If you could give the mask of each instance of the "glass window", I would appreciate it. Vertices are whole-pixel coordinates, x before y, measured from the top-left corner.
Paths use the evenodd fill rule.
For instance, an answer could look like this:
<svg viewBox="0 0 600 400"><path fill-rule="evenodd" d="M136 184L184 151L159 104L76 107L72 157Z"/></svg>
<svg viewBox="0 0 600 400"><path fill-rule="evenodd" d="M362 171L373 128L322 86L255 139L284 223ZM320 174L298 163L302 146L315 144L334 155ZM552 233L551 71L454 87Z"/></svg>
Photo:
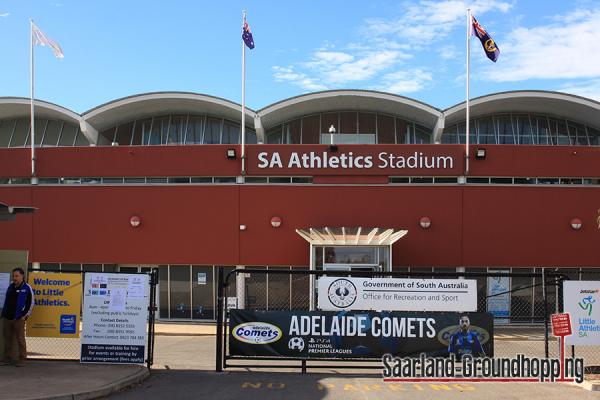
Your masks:
<svg viewBox="0 0 600 400"><path fill-rule="evenodd" d="M46 127L47 123L47 119L41 119L35 118L35 142L36 146L40 144L42 140ZM30 146L31 142L31 140L30 133L27 137L26 146Z"/></svg>
<svg viewBox="0 0 600 400"><path fill-rule="evenodd" d="M159 318L169 318L169 310L168 291L169 287L168 282L168 265L159 265L158 271L159 275Z"/></svg>
<svg viewBox="0 0 600 400"><path fill-rule="evenodd" d="M222 144L238 144L240 141L240 126L227 121L223 125ZM248 134L247 129L245 132L246 136Z"/></svg>
<svg viewBox="0 0 600 400"><path fill-rule="evenodd" d="M124 145L127 146L131 144L132 138L132 134L134 123L130 122L118 126L116 133L115 139L114 141L120 145Z"/></svg>
<svg viewBox="0 0 600 400"><path fill-rule="evenodd" d="M215 307L214 303L215 295L213 285L213 266L204 266L192 265L192 319L215 319L214 311Z"/></svg>
<svg viewBox="0 0 600 400"><path fill-rule="evenodd" d="M312 115L314 116L302 117L302 144L315 144L319 143L320 137L320 115Z"/></svg>
<svg viewBox="0 0 600 400"><path fill-rule="evenodd" d="M494 121L497 127L498 137L498 144L515 144L515 139L511 120L510 115L503 115L494 117Z"/></svg>
<svg viewBox="0 0 600 400"><path fill-rule="evenodd" d="M513 120L513 123L516 127L516 132L518 139L518 143L525 145L535 144L533 136L530 122L529 115L525 114L516 114L512 116Z"/></svg>
<svg viewBox="0 0 600 400"><path fill-rule="evenodd" d="M144 145L148 144L150 135L150 130L152 125L152 121L151 117L146 119L136 121L134 125L132 141L132 145Z"/></svg>
<svg viewBox="0 0 600 400"><path fill-rule="evenodd" d="M82 267L84 272L102 272L103 270L102 264L83 264L83 266Z"/></svg>
<svg viewBox="0 0 600 400"><path fill-rule="evenodd" d="M408 125L406 121L396 118L395 120L396 142L398 144L403 144L410 143L410 140L408 136L409 128L409 123ZM410 124L411 127L413 125L411 124Z"/></svg>
<svg viewBox="0 0 600 400"><path fill-rule="evenodd" d="M170 122L168 132L167 144L174 144L178 145L183 144L184 136L188 118L187 115L171 115Z"/></svg>
<svg viewBox="0 0 600 400"><path fill-rule="evenodd" d="M59 143L60 146L72 146L74 145L76 136L79 129L77 126L71 124L65 123L62 132Z"/></svg>
<svg viewBox="0 0 600 400"><path fill-rule="evenodd" d="M415 126L416 129L415 132L414 144L426 144L431 143L431 133L425 128L418 125Z"/></svg>
<svg viewBox="0 0 600 400"><path fill-rule="evenodd" d="M378 143L396 143L396 135L394 123L394 118L386 115L377 114L377 127ZM361 122L362 120L361 115L365 114L359 114L359 128L362 133L363 131Z"/></svg>
<svg viewBox="0 0 600 400"><path fill-rule="evenodd" d="M195 116L191 116L189 119L186 137L185 144L202 144L202 133L204 125L204 117Z"/></svg>
<svg viewBox="0 0 600 400"><path fill-rule="evenodd" d="M536 143L542 145L552 145L552 141L550 131L548 125L548 119L544 116L534 116L532 123L534 131L537 133L537 139Z"/></svg>
<svg viewBox="0 0 600 400"><path fill-rule="evenodd" d="M81 264L76 264L62 263L61 266L61 271L81 271Z"/></svg>
<svg viewBox="0 0 600 400"><path fill-rule="evenodd" d="M286 143L295 144L301 144L301 119L297 119L284 124L284 130L286 139Z"/></svg>
<svg viewBox="0 0 600 400"><path fill-rule="evenodd" d="M54 147L58 145L60 135L63 125L63 121L49 120L45 132L42 145L46 147Z"/></svg>
<svg viewBox="0 0 600 400"><path fill-rule="evenodd" d="M554 137L556 137L556 144L561 145L571 145L571 139L570 139L566 124L566 121L561 119L562 120L551 120L551 124L553 132Z"/></svg>
<svg viewBox="0 0 600 400"><path fill-rule="evenodd" d="M11 137L15 124L15 120L2 120L4 121L0 121L0 147L8 147L10 142Z"/></svg>
<svg viewBox="0 0 600 400"><path fill-rule="evenodd" d="M597 130L588 126L587 129L590 142L591 145L596 145L596 146L600 145L600 131Z"/></svg>
<svg viewBox="0 0 600 400"><path fill-rule="evenodd" d="M363 133L372 134L376 133L376 114L370 113L358 113L358 133ZM387 135L388 133L388 139L393 137L388 130Z"/></svg>
<svg viewBox="0 0 600 400"><path fill-rule="evenodd" d="M477 120L478 135L478 144L496 144L496 138L494 129L493 120L490 116L486 118L482 118Z"/></svg>
<svg viewBox="0 0 600 400"><path fill-rule="evenodd" d="M149 145L158 145L165 144L166 142L169 123L169 116L164 117L157 117L153 118L151 130L149 140Z"/></svg>
<svg viewBox="0 0 600 400"><path fill-rule="evenodd" d="M331 126L333 125L337 133L341 133L341 128L339 125L339 113L325 113L321 115L321 133L328 133Z"/></svg>
<svg viewBox="0 0 600 400"><path fill-rule="evenodd" d="M246 143L249 144L257 144L257 136L255 131L246 127L245 133L246 135Z"/></svg>
<svg viewBox="0 0 600 400"><path fill-rule="evenodd" d="M28 136L30 126L30 122L25 119L16 119L16 123L11 140L10 147L24 147Z"/></svg>
<svg viewBox="0 0 600 400"><path fill-rule="evenodd" d="M345 134L352 134L357 133L357 112L340 112L340 126L338 132ZM375 132L370 132L373 133Z"/></svg>
<svg viewBox="0 0 600 400"><path fill-rule="evenodd" d="M179 319L191 319L191 310L192 312L190 301L191 301L190 290L190 266L171 265L169 266L170 288L170 318Z"/></svg>
<svg viewBox="0 0 600 400"><path fill-rule="evenodd" d="M80 130L79 129L76 137L74 146L89 146L89 142L87 138L84 133Z"/></svg>
<svg viewBox="0 0 600 400"><path fill-rule="evenodd" d="M221 130L222 120L214 118L207 118L205 130L204 135L204 144L220 144L221 138Z"/></svg>
<svg viewBox="0 0 600 400"><path fill-rule="evenodd" d="M98 134L102 137L101 138L99 137L99 144L106 145L111 145L114 140L115 135L117 127L110 127L112 128L103 131Z"/></svg>

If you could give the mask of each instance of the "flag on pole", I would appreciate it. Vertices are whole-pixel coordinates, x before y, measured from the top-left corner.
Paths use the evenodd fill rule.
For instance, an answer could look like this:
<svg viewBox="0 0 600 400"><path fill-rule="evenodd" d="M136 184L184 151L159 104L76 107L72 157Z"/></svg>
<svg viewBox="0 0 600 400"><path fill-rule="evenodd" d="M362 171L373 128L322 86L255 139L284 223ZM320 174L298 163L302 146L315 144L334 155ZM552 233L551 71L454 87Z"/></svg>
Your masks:
<svg viewBox="0 0 600 400"><path fill-rule="evenodd" d="M32 39L33 45L49 46L52 50L56 58L64 58L64 55L60 46L60 45L51 39L32 22Z"/></svg>
<svg viewBox="0 0 600 400"><path fill-rule="evenodd" d="M499 59L500 51L495 42L489 35L486 31L477 21L474 16L472 18L472 30L471 34L477 36L481 42L482 45L487 57L492 61L495 62Z"/></svg>
<svg viewBox="0 0 600 400"><path fill-rule="evenodd" d="M244 20L243 25L243 29L242 38L244 42L249 49L253 49L255 46L252 34L249 27L248 23Z"/></svg>

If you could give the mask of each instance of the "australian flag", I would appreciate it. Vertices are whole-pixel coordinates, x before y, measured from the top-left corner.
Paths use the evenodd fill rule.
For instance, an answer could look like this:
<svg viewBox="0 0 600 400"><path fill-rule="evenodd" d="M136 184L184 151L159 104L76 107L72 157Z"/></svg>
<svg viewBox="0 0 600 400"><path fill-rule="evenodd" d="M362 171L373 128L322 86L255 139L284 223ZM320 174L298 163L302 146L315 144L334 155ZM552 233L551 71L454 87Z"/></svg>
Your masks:
<svg viewBox="0 0 600 400"><path fill-rule="evenodd" d="M487 57L492 61L495 62L498 60L500 53L499 49L495 42L489 35L485 30L477 21L474 16L472 18L473 34L478 37L482 45Z"/></svg>
<svg viewBox="0 0 600 400"><path fill-rule="evenodd" d="M243 24L243 29L242 38L244 42L248 48L253 49L255 46L252 34L248 24L245 20Z"/></svg>

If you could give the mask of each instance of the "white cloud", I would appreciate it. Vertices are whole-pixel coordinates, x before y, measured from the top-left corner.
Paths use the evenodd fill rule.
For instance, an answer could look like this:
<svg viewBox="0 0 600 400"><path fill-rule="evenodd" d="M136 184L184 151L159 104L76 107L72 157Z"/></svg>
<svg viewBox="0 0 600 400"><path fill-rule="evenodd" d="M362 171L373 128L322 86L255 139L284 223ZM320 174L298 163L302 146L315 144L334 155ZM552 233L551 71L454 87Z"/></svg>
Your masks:
<svg viewBox="0 0 600 400"><path fill-rule="evenodd" d="M402 70L391 73L385 74L383 78L384 85L379 89L386 91L399 94L416 92L422 89L434 79L431 73L419 68L408 70Z"/></svg>
<svg viewBox="0 0 600 400"><path fill-rule="evenodd" d="M366 20L364 27L359 29L361 40L338 46L326 41L317 49L310 53L307 60L297 62L287 66L274 66L273 70L275 81L291 83L306 90L316 90L353 85L351 86L375 87L398 93L405 93L418 91L433 81L431 73L417 66L407 67L407 61L426 46L447 36L453 29L466 23L466 10L469 5L476 16L492 11L507 12L512 6L511 2L495 0L482 0L471 2L456 0L437 1L422 0L414 4L406 4L402 6L402 15L398 18ZM446 45L436 49L436 54L443 60L455 59L458 51L450 45Z"/></svg>
<svg viewBox="0 0 600 400"><path fill-rule="evenodd" d="M511 32L505 41L499 43L501 54L498 64L490 66L485 69L488 79L501 82L526 80L531 79L558 79L591 78L600 77L600 53L596 51L595 47L600 37L600 9L596 10L578 10L565 15L552 18L549 24L530 28L520 27Z"/></svg>
<svg viewBox="0 0 600 400"><path fill-rule="evenodd" d="M10 13L8 12L4 13L0 13L0 17L4 18L10 16Z"/></svg>
<svg viewBox="0 0 600 400"><path fill-rule="evenodd" d="M474 16L478 16L491 11L507 12L512 7L512 3L492 0L484 0L472 2L452 0L446 1L435 1L423 0L413 5L407 5L405 11L401 17L393 20L383 19L371 19L367 21L367 32L374 36L393 34L409 40L414 44L421 44L426 43L444 38L455 28L462 25L466 27L466 11L469 6Z"/></svg>
<svg viewBox="0 0 600 400"><path fill-rule="evenodd" d="M327 89L326 86L319 83L314 79L309 77L305 74L300 72L296 72L292 66L288 67L274 66L272 68L274 72L274 77L277 82L290 82L307 90L312 90L314 91Z"/></svg>
<svg viewBox="0 0 600 400"><path fill-rule="evenodd" d="M581 82L578 82L574 84L566 84L556 89L561 92L569 93L589 98L600 101L600 79L593 79L585 81Z"/></svg>

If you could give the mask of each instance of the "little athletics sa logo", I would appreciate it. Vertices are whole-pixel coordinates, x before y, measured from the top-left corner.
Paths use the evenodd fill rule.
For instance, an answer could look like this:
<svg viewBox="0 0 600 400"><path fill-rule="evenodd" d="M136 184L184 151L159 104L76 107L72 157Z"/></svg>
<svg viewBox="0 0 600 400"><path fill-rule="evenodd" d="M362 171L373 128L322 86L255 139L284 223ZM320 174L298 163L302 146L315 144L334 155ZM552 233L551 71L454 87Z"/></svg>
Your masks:
<svg viewBox="0 0 600 400"><path fill-rule="evenodd" d="M352 305L356 301L357 295L357 288L350 280L341 278L343 279L338 279L332 282L329 287L327 293L330 303L339 308L346 308Z"/></svg>
<svg viewBox="0 0 600 400"><path fill-rule="evenodd" d="M263 322L245 322L234 327L232 331L233 336L238 340L245 343L254 344L266 344L278 341L282 336L282 332L280 328L272 324Z"/></svg>

